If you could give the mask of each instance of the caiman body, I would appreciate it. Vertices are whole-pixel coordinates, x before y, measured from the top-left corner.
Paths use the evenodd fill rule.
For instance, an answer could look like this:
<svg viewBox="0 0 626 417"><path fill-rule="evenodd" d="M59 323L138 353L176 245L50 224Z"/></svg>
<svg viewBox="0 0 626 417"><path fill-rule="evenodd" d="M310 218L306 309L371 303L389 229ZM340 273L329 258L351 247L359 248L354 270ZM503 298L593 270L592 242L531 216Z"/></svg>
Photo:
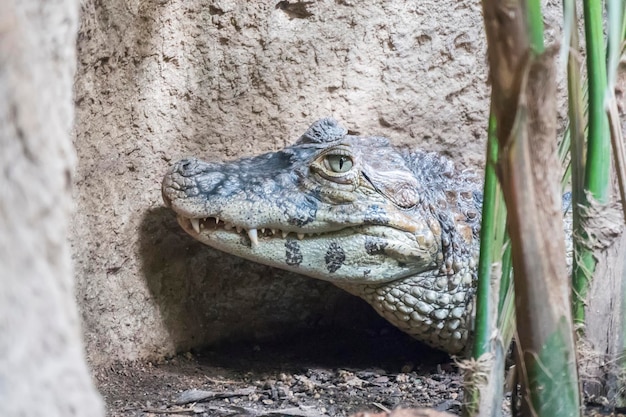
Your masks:
<svg viewBox="0 0 626 417"><path fill-rule="evenodd" d="M450 161L438 154L397 149L385 138L352 136L332 119L322 119L311 126L294 145L274 153L222 163L205 162L192 158L182 160L173 165L163 180L163 199L177 214L179 223L191 236L208 245L250 260L328 281L366 300L380 314L396 326L427 344L451 353L463 352L470 335L479 246L480 211L482 199L480 178L470 171L456 169Z"/></svg>

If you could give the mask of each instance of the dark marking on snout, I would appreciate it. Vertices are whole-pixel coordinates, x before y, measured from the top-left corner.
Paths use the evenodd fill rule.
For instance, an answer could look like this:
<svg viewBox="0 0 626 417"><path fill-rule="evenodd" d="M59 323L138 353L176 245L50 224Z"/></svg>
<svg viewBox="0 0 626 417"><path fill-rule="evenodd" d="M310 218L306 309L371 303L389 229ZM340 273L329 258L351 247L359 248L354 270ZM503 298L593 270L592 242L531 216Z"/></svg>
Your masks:
<svg viewBox="0 0 626 417"><path fill-rule="evenodd" d="M345 260L345 253L343 249L336 242L332 242L329 246L328 250L325 256L325 261L327 269L330 273L336 272L343 264Z"/></svg>
<svg viewBox="0 0 626 417"><path fill-rule="evenodd" d="M287 265L294 266L298 266L303 262L303 258L300 246L295 240L289 239L285 242L286 251L285 256L286 256L285 261Z"/></svg>
<svg viewBox="0 0 626 417"><path fill-rule="evenodd" d="M384 249L387 247L388 243L381 239L371 238L367 238L365 242L365 248L366 252L370 255L375 255L384 254Z"/></svg>

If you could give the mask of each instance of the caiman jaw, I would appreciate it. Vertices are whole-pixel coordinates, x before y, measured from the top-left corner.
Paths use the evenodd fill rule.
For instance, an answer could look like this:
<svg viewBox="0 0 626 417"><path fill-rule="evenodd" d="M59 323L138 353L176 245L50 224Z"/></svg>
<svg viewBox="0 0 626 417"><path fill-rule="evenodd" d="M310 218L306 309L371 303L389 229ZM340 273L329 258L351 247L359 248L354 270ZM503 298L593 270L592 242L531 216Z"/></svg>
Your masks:
<svg viewBox="0 0 626 417"><path fill-rule="evenodd" d="M379 284L396 280L413 274L436 269L440 243L425 222L415 234L387 225L366 224L344 225L296 230L286 230L273 227L257 227L247 228L215 217L189 218L179 212L178 222L185 231L200 242L235 255L271 266L289 270L332 282L338 285L346 284L369 283Z"/></svg>
<svg viewBox="0 0 626 417"><path fill-rule="evenodd" d="M240 234L246 234L250 241L252 250L256 248L260 245L259 238L279 238L286 239L290 234L294 234L298 240L302 240L309 236L319 236L330 233L337 232L338 230L320 232L288 231L273 227L247 228L224 221L216 216L210 216L203 218L189 218L179 214L177 218L178 222L186 232L195 237L199 237L203 231L213 231L221 229L227 231ZM405 221L397 230L413 233L417 231L417 226ZM428 243L418 238L420 245Z"/></svg>
<svg viewBox="0 0 626 417"><path fill-rule="evenodd" d="M216 230L221 229L242 234L246 234L250 240L252 249L259 245L259 237L266 237L279 236L286 239L290 233L294 233L300 241L308 235L319 235L322 233L296 232L292 232L279 229L266 227L249 229L220 220L219 217L193 218L189 218L179 215L177 220L183 229L192 235L201 235L203 230Z"/></svg>

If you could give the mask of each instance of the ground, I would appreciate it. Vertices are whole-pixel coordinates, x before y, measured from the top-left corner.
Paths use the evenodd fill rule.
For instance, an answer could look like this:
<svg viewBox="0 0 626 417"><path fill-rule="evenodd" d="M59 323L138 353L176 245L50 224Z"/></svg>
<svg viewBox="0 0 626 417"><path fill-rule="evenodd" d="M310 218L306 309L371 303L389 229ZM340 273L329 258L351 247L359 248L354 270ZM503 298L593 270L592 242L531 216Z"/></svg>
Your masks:
<svg viewBox="0 0 626 417"><path fill-rule="evenodd" d="M359 411L379 412L400 407L430 407L438 410L459 413L463 396L462 380L450 356L424 346L393 328L382 325L375 328L346 330L328 329L320 332L294 335L261 343L240 342L198 352L190 352L156 363L145 362L119 363L96 371L97 383L108 405L108 415L112 417L142 417L168 415L220 416L224 415L258 416L346 416ZM195 403L180 400L197 394L207 399Z"/></svg>
<svg viewBox="0 0 626 417"><path fill-rule="evenodd" d="M345 416L364 411L379 413L389 410L412 407L424 407L460 415L463 398L463 381L453 358L423 345L382 321L366 329L328 329L288 335L264 342L237 342L210 349L183 353L156 363L140 361L113 364L94 371L97 385L107 404L107 417L216 416L269 417L324 417ZM612 411L587 403L584 415L590 417L625 417L624 409ZM506 395L503 415L508 417L509 394Z"/></svg>

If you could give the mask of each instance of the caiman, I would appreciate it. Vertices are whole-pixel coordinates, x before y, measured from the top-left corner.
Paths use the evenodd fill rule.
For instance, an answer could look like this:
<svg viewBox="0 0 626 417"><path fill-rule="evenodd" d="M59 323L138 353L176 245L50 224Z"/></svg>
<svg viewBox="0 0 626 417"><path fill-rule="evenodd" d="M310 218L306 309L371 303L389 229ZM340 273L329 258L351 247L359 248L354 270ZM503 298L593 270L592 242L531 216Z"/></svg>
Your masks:
<svg viewBox="0 0 626 417"><path fill-rule="evenodd" d="M174 164L163 178L162 190L165 203L175 211L182 228L194 238L214 248L257 262L328 281L365 300L381 315L397 327L429 345L453 354L464 351L470 337L477 272L482 196L482 179L473 171L459 169L447 158L437 153L405 150L392 146L387 138L352 135L334 120L329 118L316 121L294 144L280 151L230 162L206 162L193 158L186 158Z"/></svg>

